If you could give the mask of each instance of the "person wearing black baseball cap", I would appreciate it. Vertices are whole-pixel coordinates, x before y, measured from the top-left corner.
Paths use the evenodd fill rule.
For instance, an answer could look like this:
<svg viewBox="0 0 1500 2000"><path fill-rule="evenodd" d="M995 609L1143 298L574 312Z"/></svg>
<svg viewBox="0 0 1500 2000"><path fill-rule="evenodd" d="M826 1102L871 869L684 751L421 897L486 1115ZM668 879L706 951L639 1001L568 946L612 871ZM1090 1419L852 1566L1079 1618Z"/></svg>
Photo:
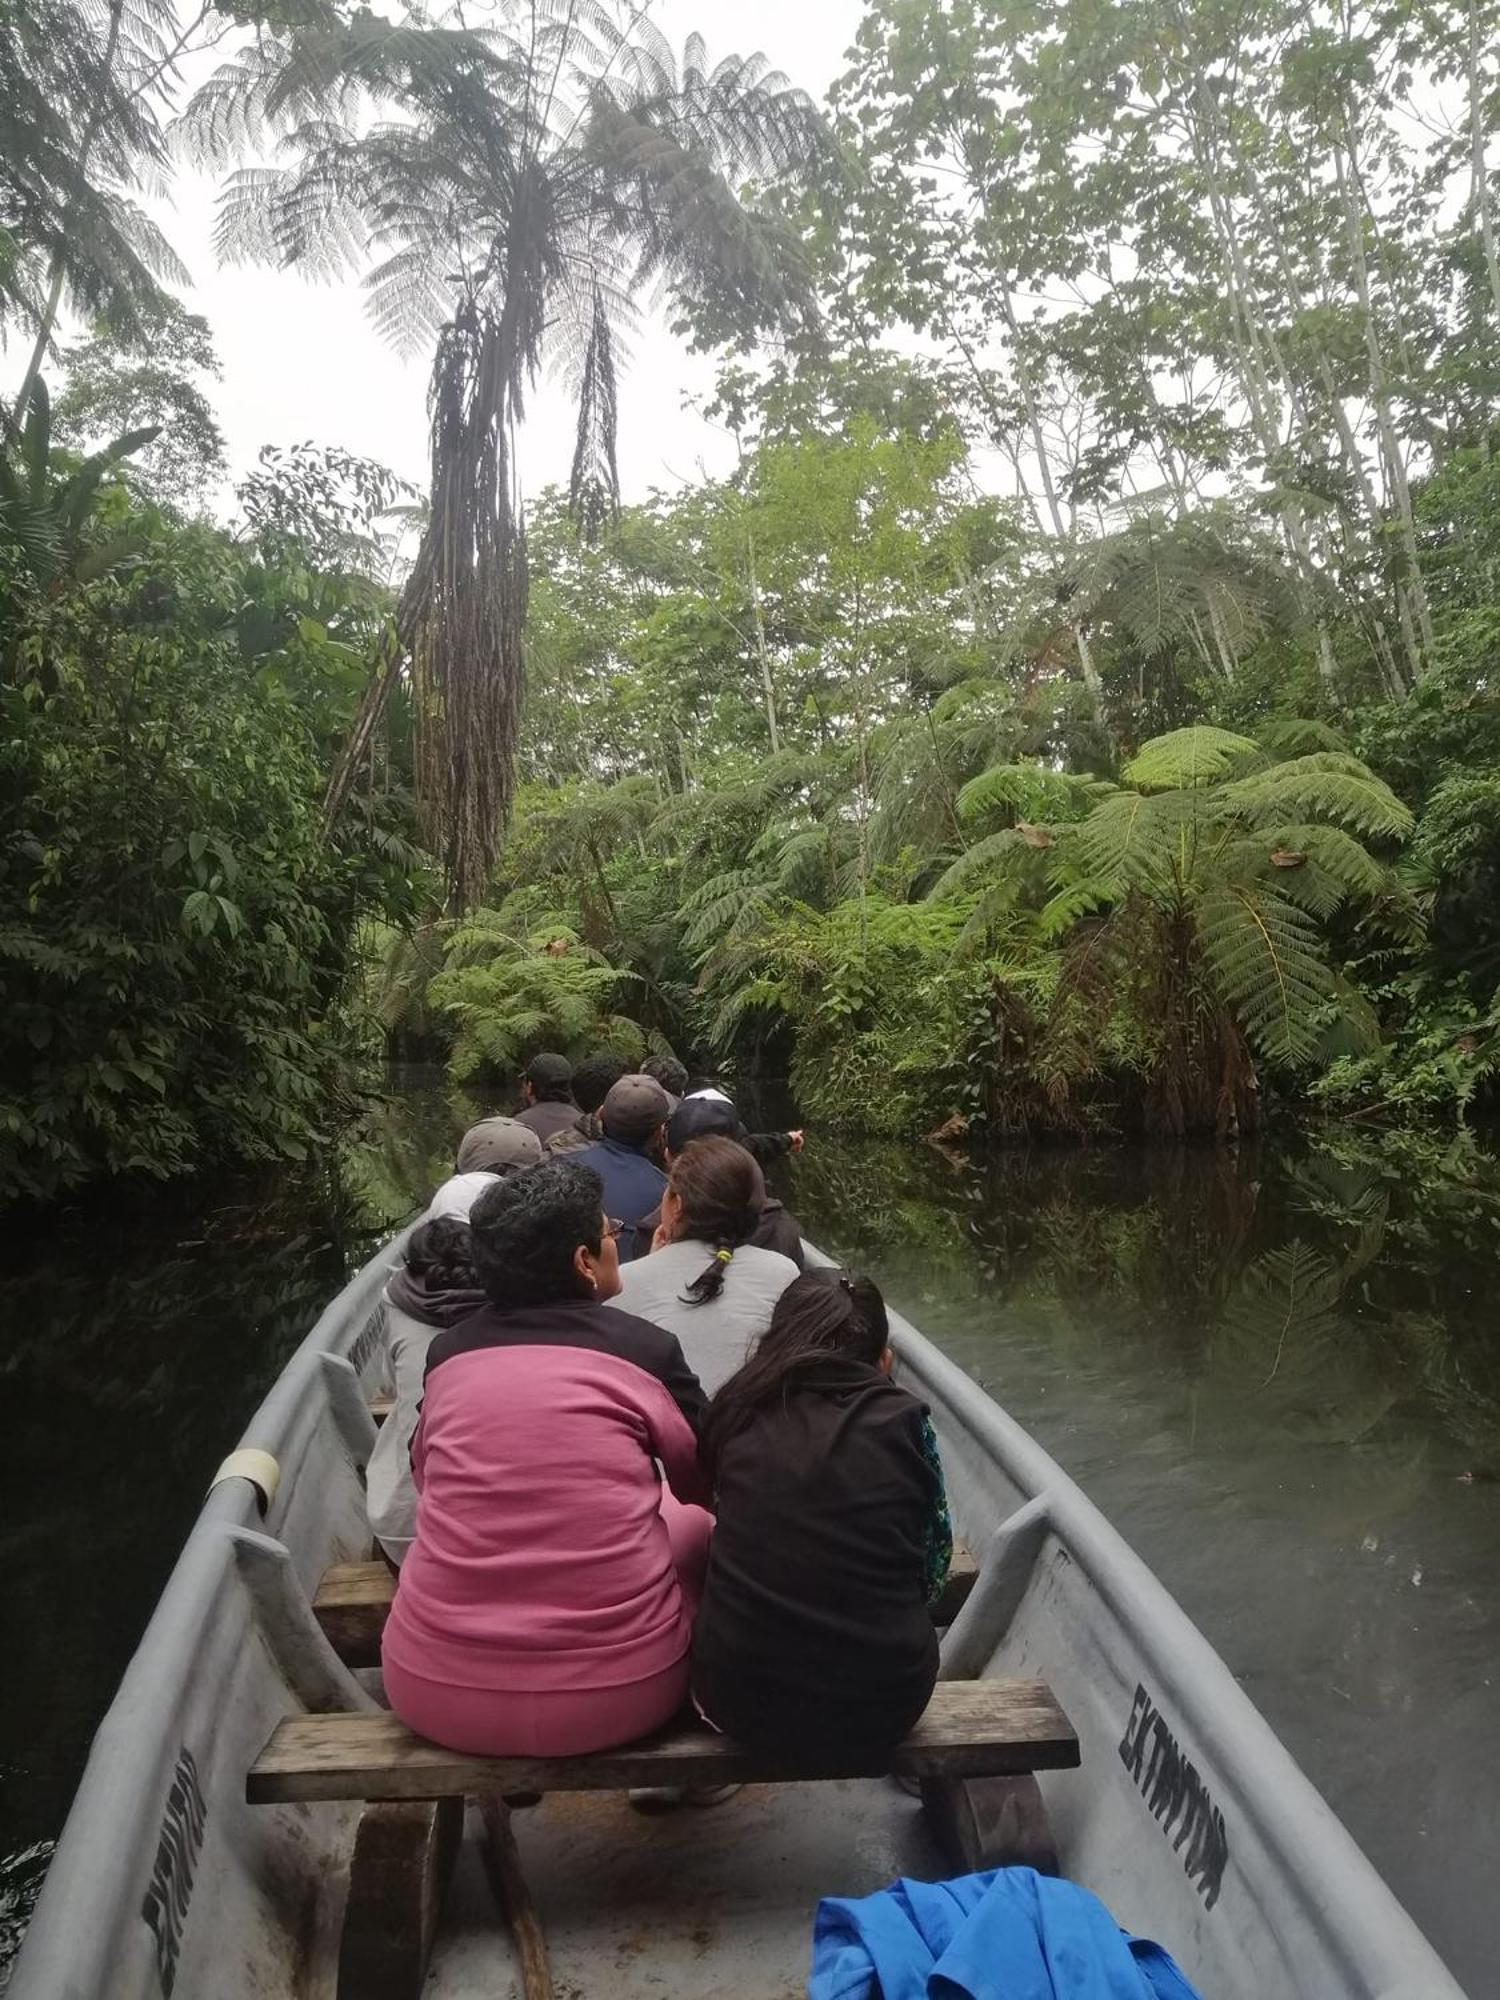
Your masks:
<svg viewBox="0 0 1500 2000"><path fill-rule="evenodd" d="M579 1115L573 1091L573 1066L564 1055L543 1051L532 1058L522 1076L523 1109L517 1114L518 1122L533 1132L544 1145L555 1135L574 1126Z"/></svg>
<svg viewBox="0 0 1500 2000"><path fill-rule="evenodd" d="M714 1096L685 1098L667 1121L665 1136L666 1157L669 1168L692 1140L719 1135L733 1140L760 1161L767 1157L756 1143L772 1136L749 1134L732 1102L717 1092ZM759 1218L746 1240L754 1248L776 1251L803 1268L802 1234L798 1223L779 1199L767 1192ZM661 1219L659 1210L645 1218L640 1227L642 1247L649 1244ZM773 1148L768 1157L777 1156Z"/></svg>

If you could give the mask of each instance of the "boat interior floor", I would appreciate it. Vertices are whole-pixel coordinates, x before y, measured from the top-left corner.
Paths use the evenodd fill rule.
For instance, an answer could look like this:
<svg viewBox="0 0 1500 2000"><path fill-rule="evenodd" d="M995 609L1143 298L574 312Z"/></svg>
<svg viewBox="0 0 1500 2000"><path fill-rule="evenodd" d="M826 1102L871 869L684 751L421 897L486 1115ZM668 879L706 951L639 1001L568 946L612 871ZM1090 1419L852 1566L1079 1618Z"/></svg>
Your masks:
<svg viewBox="0 0 1500 2000"><path fill-rule="evenodd" d="M919 1802L890 1778L797 1785L749 1785L718 1806L647 1815L632 1809L623 1793L558 1794L512 1816L520 1858L546 1934L556 2000L721 2000L789 2000L806 1992L815 1908L821 1895L864 1895L905 1874L937 1878L946 1873ZM471 1807L429 1972L423 2000L524 2000L520 1963L481 1866L478 1813Z"/></svg>

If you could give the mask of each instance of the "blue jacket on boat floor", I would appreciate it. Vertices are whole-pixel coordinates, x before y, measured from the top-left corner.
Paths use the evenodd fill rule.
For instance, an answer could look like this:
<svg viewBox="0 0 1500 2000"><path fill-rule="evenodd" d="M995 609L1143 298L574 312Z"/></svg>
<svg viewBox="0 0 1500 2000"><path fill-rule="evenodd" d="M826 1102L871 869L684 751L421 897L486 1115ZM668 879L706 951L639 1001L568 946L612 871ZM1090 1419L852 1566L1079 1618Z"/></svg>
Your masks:
<svg viewBox="0 0 1500 2000"><path fill-rule="evenodd" d="M902 1878L889 1888L861 1899L823 1898L816 1914L809 2000L1199 2000L1170 1957L1156 1943L1126 1936L1097 1897L1077 1885L1018 1866L931 1883Z"/></svg>

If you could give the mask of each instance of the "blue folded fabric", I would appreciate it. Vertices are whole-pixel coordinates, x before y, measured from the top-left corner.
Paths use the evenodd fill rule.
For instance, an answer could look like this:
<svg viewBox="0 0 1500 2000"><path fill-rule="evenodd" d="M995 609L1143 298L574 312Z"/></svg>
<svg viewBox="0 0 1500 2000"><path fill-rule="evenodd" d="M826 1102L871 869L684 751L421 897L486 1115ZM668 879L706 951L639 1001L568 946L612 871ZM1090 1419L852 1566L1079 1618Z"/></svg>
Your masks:
<svg viewBox="0 0 1500 2000"><path fill-rule="evenodd" d="M860 1899L823 1898L816 1914L809 2000L1199 2000L1168 1954L1149 1940L1128 1937L1097 1898L1075 1884L1024 1868L1007 1868L931 1883L902 1878L888 1889Z"/></svg>

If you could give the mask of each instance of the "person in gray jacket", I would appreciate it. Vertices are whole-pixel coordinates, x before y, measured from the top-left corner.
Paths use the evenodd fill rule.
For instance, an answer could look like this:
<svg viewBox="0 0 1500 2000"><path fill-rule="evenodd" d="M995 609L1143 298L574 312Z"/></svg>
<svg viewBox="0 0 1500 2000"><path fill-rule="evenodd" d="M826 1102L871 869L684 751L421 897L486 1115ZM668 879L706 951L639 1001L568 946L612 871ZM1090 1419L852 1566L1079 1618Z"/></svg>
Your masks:
<svg viewBox="0 0 1500 2000"><path fill-rule="evenodd" d="M419 1224L408 1240L405 1257L386 1284L384 1300L387 1366L394 1385L395 1405L377 1435L366 1473L368 1517L386 1556L399 1566L415 1536L417 1498L410 1467L410 1444L419 1417L428 1347L436 1334L479 1311L487 1302L472 1268L469 1223L455 1215L442 1215Z"/></svg>
<svg viewBox="0 0 1500 2000"><path fill-rule="evenodd" d="M735 1141L717 1135L692 1141L675 1156L650 1252L621 1267L621 1290L614 1304L675 1334L691 1367L709 1395L742 1365L753 1342L766 1330L778 1297L800 1273L789 1257L750 1244L766 1194L759 1164Z"/></svg>

